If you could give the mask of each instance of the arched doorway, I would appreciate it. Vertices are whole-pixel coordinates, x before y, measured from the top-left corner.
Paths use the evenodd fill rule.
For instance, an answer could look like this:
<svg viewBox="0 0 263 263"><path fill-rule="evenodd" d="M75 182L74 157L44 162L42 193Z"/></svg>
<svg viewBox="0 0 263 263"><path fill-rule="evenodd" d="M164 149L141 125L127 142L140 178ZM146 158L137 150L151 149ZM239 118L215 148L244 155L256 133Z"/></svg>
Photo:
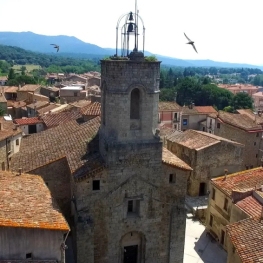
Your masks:
<svg viewBox="0 0 263 263"><path fill-rule="evenodd" d="M120 242L121 248L121 263L144 263L145 251L145 237L142 233L135 231L131 231L133 232L129 232L122 237Z"/></svg>

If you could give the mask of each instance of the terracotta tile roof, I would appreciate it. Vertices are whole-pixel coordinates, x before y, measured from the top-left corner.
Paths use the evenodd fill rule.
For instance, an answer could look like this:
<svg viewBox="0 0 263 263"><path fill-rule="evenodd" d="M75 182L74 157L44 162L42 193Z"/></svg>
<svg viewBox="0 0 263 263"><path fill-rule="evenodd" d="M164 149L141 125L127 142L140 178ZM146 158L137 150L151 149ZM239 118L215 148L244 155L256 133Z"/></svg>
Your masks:
<svg viewBox="0 0 263 263"><path fill-rule="evenodd" d="M257 92L252 95L252 97L256 97L254 96L259 97L263 97L263 92L261 91L259 92Z"/></svg>
<svg viewBox="0 0 263 263"><path fill-rule="evenodd" d="M12 102L10 106L16 108L21 108L26 106L26 102L22 101L12 101ZM9 105L9 100L8 103Z"/></svg>
<svg viewBox="0 0 263 263"><path fill-rule="evenodd" d="M19 128L15 129L15 123L14 125L13 121L7 121L2 117L0 117L1 128L0 131L0 141L1 141L9 137L14 136L22 132Z"/></svg>
<svg viewBox="0 0 263 263"><path fill-rule="evenodd" d="M161 137L166 136L168 136L175 133L178 134L176 133L181 133L181 131L177 131L171 128L166 126L167 125L163 125L159 127L160 131L160 135Z"/></svg>
<svg viewBox="0 0 263 263"><path fill-rule="evenodd" d="M223 122L236 127L248 131L253 130L262 130L262 127L259 125L255 123L255 121L246 115L244 114L235 114L222 111L219 111L219 113L218 118Z"/></svg>
<svg viewBox="0 0 263 263"><path fill-rule="evenodd" d="M45 114L46 113L50 113L48 112L54 109L59 107L59 105L55 104L50 104L38 110L37 111L38 114L41 115Z"/></svg>
<svg viewBox="0 0 263 263"><path fill-rule="evenodd" d="M243 192L249 191L255 189L255 187L263 185L263 168L261 167L257 167L257 168L246 170L225 176L220 177L211 179L211 184L214 185L230 197L231 197L232 190Z"/></svg>
<svg viewBox="0 0 263 263"><path fill-rule="evenodd" d="M181 108L182 107L175 102L170 102L160 101L158 105L159 109L159 111L179 111Z"/></svg>
<svg viewBox="0 0 263 263"><path fill-rule="evenodd" d="M254 121L257 123L255 124L261 124L262 126L263 122L263 116L259 116L258 114L254 114L252 110L250 109L240 109L236 111L240 114L243 114L249 117Z"/></svg>
<svg viewBox="0 0 263 263"><path fill-rule="evenodd" d="M240 208L255 220L259 221L261 218L262 206L253 196L249 196L239 201L235 204Z"/></svg>
<svg viewBox="0 0 263 263"><path fill-rule="evenodd" d="M37 101L34 103L29 104L28 103L27 108L36 109L34 108L38 109L45 106L49 105L49 102L45 101Z"/></svg>
<svg viewBox="0 0 263 263"><path fill-rule="evenodd" d="M0 76L0 80L4 80L4 81L8 80L8 77L6 76Z"/></svg>
<svg viewBox="0 0 263 263"><path fill-rule="evenodd" d="M101 114L101 103L97 102L94 102L82 108L81 111L82 114L88 116L100 116Z"/></svg>
<svg viewBox="0 0 263 263"><path fill-rule="evenodd" d="M16 86L9 86L5 88L5 93L17 93L18 87Z"/></svg>
<svg viewBox="0 0 263 263"><path fill-rule="evenodd" d="M83 117L79 111L80 110L63 110L65 111L57 112L53 112L43 115L42 118L46 126L49 128L57 126L73 120L76 120Z"/></svg>
<svg viewBox="0 0 263 263"><path fill-rule="evenodd" d="M0 171L0 226L9 227L35 228L68 231L69 227L66 221L52 197L50 192L42 178L40 176L28 174L17 175L10 172L6 172Z"/></svg>
<svg viewBox="0 0 263 263"><path fill-rule="evenodd" d="M162 161L163 163L177 168L180 169L188 171L192 171L193 170L190 166L180 159L175 155L167 149L164 147L163 146L162 157Z"/></svg>
<svg viewBox="0 0 263 263"><path fill-rule="evenodd" d="M190 106L183 106L182 108L181 106L182 112L182 114L185 115L192 115L201 114L203 113L199 113L195 108L196 107L190 108L188 107Z"/></svg>
<svg viewBox="0 0 263 263"><path fill-rule="evenodd" d="M66 156L72 173L78 169L88 161L84 158L87 153L87 145L96 135L100 126L100 117L96 117L91 120L79 125L75 120L65 123L53 128L45 130L40 133L36 133L22 140L19 152L13 155L12 160L12 169L18 170L21 167L23 171L28 172L52 162L65 156Z"/></svg>
<svg viewBox="0 0 263 263"><path fill-rule="evenodd" d="M19 119L14 119L14 122L19 125L31 125L39 123L43 123L43 120L37 117L33 117L29 118L24 117Z"/></svg>
<svg viewBox="0 0 263 263"><path fill-rule="evenodd" d="M25 85L19 89L18 90L18 91L22 91L33 92L37 90L37 89L41 87L41 85L29 84L27 84Z"/></svg>
<svg viewBox="0 0 263 263"><path fill-rule="evenodd" d="M194 108L200 113L208 113L206 114L211 113L217 113L217 111L211 106L195 106Z"/></svg>
<svg viewBox="0 0 263 263"><path fill-rule="evenodd" d="M262 223L256 221L252 219L246 219L226 226L227 233L236 251L240 258L242 263L259 263L263 262L263 227Z"/></svg>
<svg viewBox="0 0 263 263"><path fill-rule="evenodd" d="M200 150L211 146L219 143L222 141L228 142L228 143L243 147L243 145L239 143L218 136L205 132L194 130L189 129L181 133L174 133L170 135L167 137L167 141L176 142L176 143L184 146L190 149Z"/></svg>
<svg viewBox="0 0 263 263"><path fill-rule="evenodd" d="M41 91L42 89L55 92L58 92L60 89L56 87L41 87Z"/></svg>
<svg viewBox="0 0 263 263"><path fill-rule="evenodd" d="M90 103L91 105L91 101L89 100L80 100L78 101L73 102L68 104L71 105L75 107L80 107L81 108L89 105Z"/></svg>

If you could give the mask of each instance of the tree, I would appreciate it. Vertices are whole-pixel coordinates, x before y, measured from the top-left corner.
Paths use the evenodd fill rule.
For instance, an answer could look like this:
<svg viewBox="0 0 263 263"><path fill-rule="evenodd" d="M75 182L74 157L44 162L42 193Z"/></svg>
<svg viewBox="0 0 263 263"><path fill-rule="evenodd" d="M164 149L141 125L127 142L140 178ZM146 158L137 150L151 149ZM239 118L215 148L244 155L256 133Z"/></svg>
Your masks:
<svg viewBox="0 0 263 263"><path fill-rule="evenodd" d="M3 107L0 105L0 116L2 116L6 113Z"/></svg>
<svg viewBox="0 0 263 263"><path fill-rule="evenodd" d="M21 75L25 75L26 71L26 67L24 66L23 65L20 69L21 71Z"/></svg>
<svg viewBox="0 0 263 263"><path fill-rule="evenodd" d="M13 68L10 68L8 75L8 80L16 79L15 78L16 76Z"/></svg>
<svg viewBox="0 0 263 263"><path fill-rule="evenodd" d="M231 105L232 106L234 110L239 109L252 109L253 107L253 100L247 93L243 92L238 92L240 93L235 94L232 100Z"/></svg>

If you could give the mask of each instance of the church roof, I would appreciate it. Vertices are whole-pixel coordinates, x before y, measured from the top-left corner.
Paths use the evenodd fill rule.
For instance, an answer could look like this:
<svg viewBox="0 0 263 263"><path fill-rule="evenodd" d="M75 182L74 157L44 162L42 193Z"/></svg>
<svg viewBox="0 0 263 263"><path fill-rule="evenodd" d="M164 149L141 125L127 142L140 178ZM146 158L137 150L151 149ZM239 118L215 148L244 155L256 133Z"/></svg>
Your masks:
<svg viewBox="0 0 263 263"><path fill-rule="evenodd" d="M167 149L164 146L163 148L162 157L162 161L163 163L174 167L180 169L188 171L192 171L193 170L190 166L180 159L175 155Z"/></svg>
<svg viewBox="0 0 263 263"><path fill-rule="evenodd" d="M100 117L96 117L91 120L79 125L75 120L70 121L53 128L37 133L25 138L23 138L19 152L13 155L12 160L12 169L18 170L18 168L22 168L24 172L28 172L66 156L70 169L72 173L79 169L83 165L88 161L86 157L89 142L95 137L99 129L100 123Z"/></svg>

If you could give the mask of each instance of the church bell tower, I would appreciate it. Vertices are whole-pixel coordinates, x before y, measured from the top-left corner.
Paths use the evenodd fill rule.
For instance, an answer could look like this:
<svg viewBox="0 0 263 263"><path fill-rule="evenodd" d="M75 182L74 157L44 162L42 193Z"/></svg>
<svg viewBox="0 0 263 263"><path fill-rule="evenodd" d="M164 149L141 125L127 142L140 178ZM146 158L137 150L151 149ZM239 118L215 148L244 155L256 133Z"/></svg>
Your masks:
<svg viewBox="0 0 263 263"><path fill-rule="evenodd" d="M102 107L100 135L100 152L107 164L109 160L108 153L112 147L116 148L118 145L131 144L159 144L161 153L161 145L157 127L158 121L159 84L160 76L160 62L156 60L152 57L148 58L144 56L144 50L145 30L143 21L138 12L136 3L135 5L135 12L130 12L120 17L116 27L116 54L108 59L101 60L101 90L102 94L101 99ZM138 50L141 42L142 50ZM119 42L121 43L121 49L118 48ZM133 45L133 49L129 50L131 45ZM140 40L139 36L143 37Z"/></svg>

